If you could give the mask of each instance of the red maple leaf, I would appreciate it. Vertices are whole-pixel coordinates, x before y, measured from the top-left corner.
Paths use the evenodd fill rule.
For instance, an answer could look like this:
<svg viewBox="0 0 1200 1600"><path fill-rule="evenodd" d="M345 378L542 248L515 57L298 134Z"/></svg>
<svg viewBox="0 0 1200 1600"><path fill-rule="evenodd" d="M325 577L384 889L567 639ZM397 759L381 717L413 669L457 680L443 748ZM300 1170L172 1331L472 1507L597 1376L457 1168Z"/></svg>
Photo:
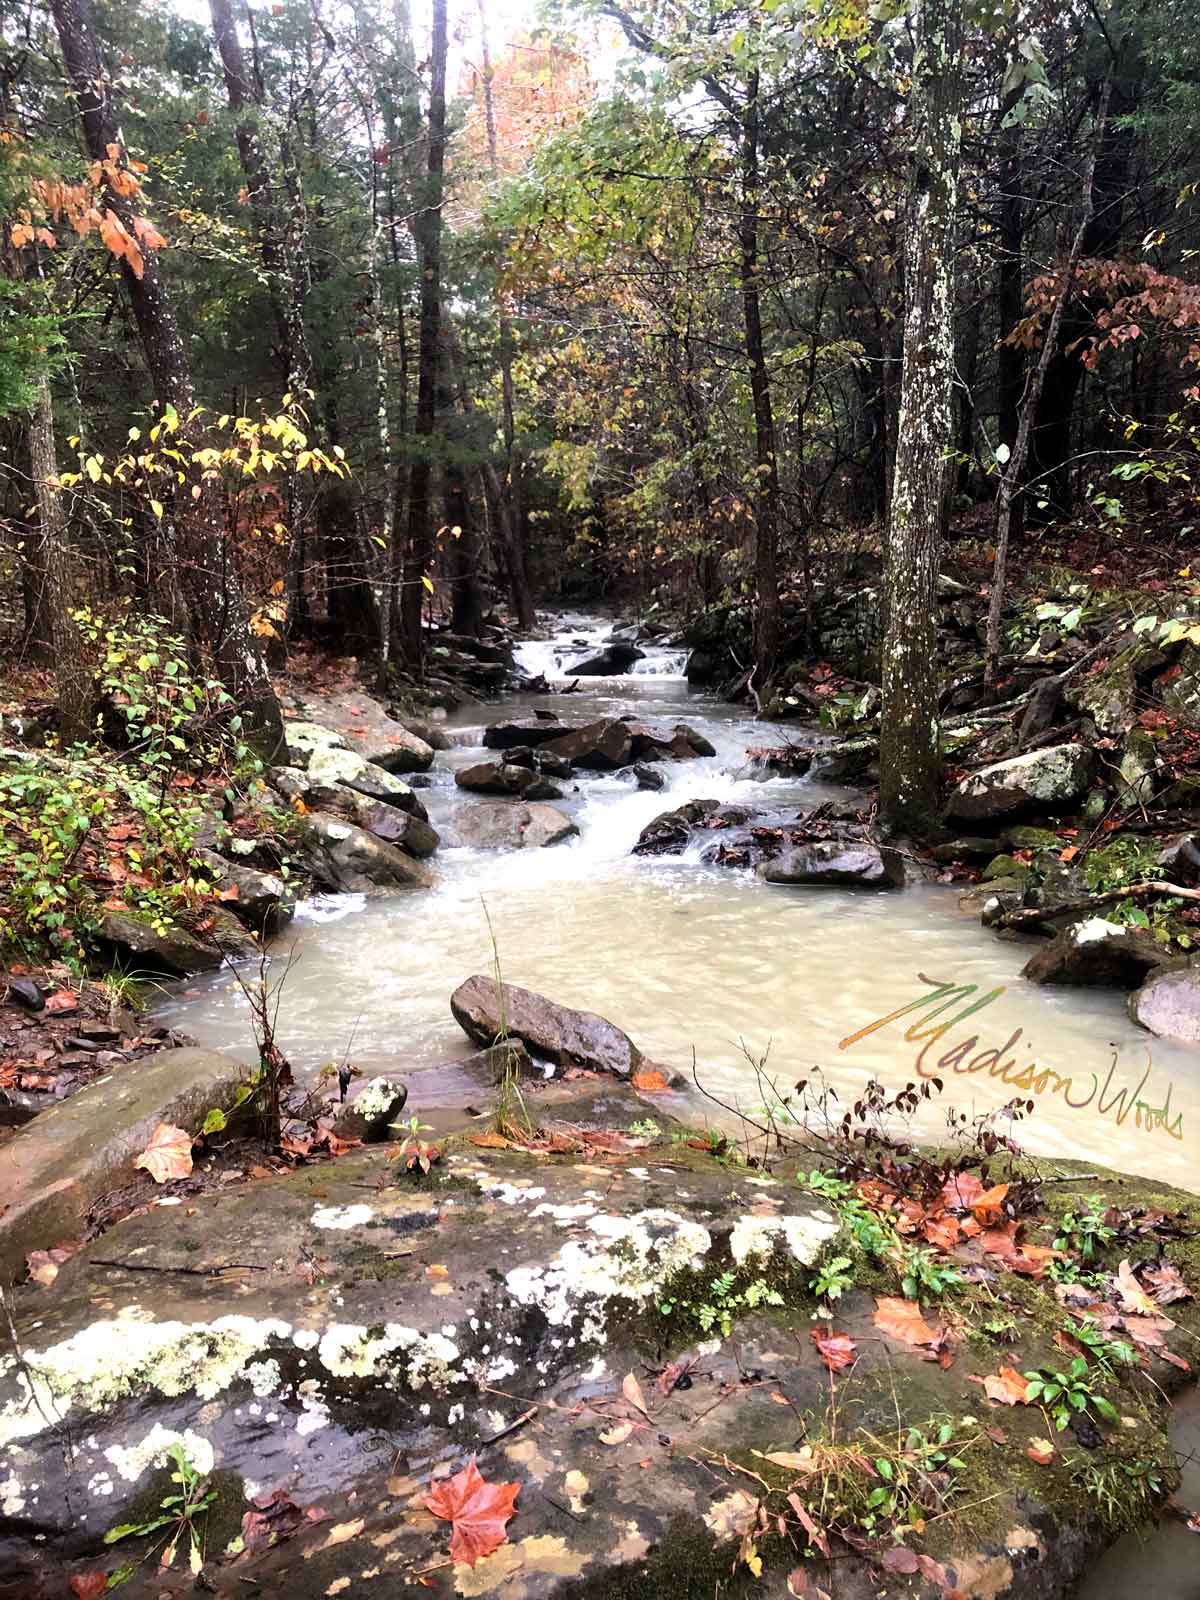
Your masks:
<svg viewBox="0 0 1200 1600"><path fill-rule="evenodd" d="M852 1364L855 1359L856 1344L848 1335L812 1329L810 1335L823 1361L832 1373L838 1371Z"/></svg>
<svg viewBox="0 0 1200 1600"><path fill-rule="evenodd" d="M492 1484L483 1479L473 1456L465 1468L448 1480L434 1485L425 1500L426 1507L437 1517L452 1522L451 1557L472 1567L507 1541L506 1524L515 1513L515 1500L520 1488L520 1483Z"/></svg>

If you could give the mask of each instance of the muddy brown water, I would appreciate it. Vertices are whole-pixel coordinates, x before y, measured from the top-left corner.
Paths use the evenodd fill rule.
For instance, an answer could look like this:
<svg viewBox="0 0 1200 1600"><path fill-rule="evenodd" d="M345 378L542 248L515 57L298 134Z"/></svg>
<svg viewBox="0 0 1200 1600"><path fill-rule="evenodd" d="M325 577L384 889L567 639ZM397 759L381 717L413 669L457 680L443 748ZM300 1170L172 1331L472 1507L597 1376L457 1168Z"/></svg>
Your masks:
<svg viewBox="0 0 1200 1600"><path fill-rule="evenodd" d="M449 995L471 973L491 970L493 935L505 979L610 1017L662 1064L698 1075L724 1101L750 1109L763 1100L751 1062L760 1059L783 1090L818 1067L839 1097L852 1098L873 1074L894 1088L923 1074L942 1077L945 1093L919 1124L931 1136L943 1128L946 1106L977 1114L997 1111L1016 1095L1034 1098L1036 1111L1015 1131L1031 1153L1090 1161L1200 1191L1200 1050L1154 1039L1132 1023L1117 992L1037 988L1018 977L1031 946L984 930L953 889L917 884L899 893L769 887L750 874L677 858L635 858L628 853L645 822L689 798L705 796L770 808L805 808L841 791L807 779L758 779L746 764L745 747L797 737L797 724L776 730L685 684L682 652L654 648L628 677L583 680L584 692L552 702L572 722L631 712L645 719L686 720L714 742L717 757L667 765L668 789L644 793L619 774L580 779L561 802L581 826L578 840L548 849L497 853L446 845L434 859L439 881L432 891L370 901L352 895L308 903L273 951L279 994L279 1037L292 1062L307 1073L347 1053L362 1069L403 1068L414 1074L411 1104L467 1098L475 1087L446 1065L470 1050L449 1013ZM548 702L513 693L495 704L455 713L446 725L454 747L438 756L425 797L433 823L452 841L456 811L473 800L453 785L453 768L479 760L483 726ZM159 1014L203 1043L250 1055L254 1048L240 991L226 975L195 982L166 998ZM554 639L520 647L525 669L561 678L610 627L596 618L558 619ZM932 1017L942 999L921 1001L945 984L947 1009Z"/></svg>

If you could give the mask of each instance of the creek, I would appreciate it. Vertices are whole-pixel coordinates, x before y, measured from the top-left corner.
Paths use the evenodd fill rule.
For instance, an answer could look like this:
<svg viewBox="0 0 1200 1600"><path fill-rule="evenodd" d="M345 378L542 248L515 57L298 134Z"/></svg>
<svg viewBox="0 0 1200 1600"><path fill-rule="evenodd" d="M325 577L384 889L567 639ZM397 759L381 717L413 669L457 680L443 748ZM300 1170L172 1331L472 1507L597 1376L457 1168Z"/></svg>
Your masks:
<svg viewBox="0 0 1200 1600"><path fill-rule="evenodd" d="M866 1033L843 1049L842 1040L929 993L932 983L978 986L936 1020L941 1024L997 990L973 1015L931 1041L920 1068L945 1080L945 1094L921 1114L920 1131L936 1137L950 1107L974 1115L997 1111L1016 1095L1032 1096L1036 1108L1015 1133L1032 1154L1089 1161L1197 1190L1196 1131L1200 1126L1200 1052L1150 1037L1129 1020L1118 992L1036 987L1018 977L1031 942L996 938L949 888L916 882L901 892L773 887L747 872L703 864L693 857L637 858L629 851L646 822L690 798L708 797L769 810L806 808L845 792L806 778L763 777L748 766L745 747L782 742L786 733L687 685L679 650L650 647L624 677L580 679L580 692L551 699L516 693L453 713L444 725L453 746L439 754L422 797L443 838L434 889L386 898L330 897L306 903L271 953L279 1000L278 1041L305 1075L345 1055L365 1071L390 1068L411 1074L411 1108L464 1102L479 1086L452 1066L471 1049L449 1014L449 995L468 975L493 970L493 940L504 978L612 1019L654 1060L689 1074L694 1053L700 1080L725 1102L751 1108L763 1100L751 1062L762 1059L782 1090L819 1068L839 1097L853 1098L872 1074L894 1089L915 1078L922 1041L903 1036L932 1006ZM478 761L484 724L528 712L537 703L579 723L632 712L645 721L686 721L712 740L717 757L663 765L667 788L640 792L629 775L582 776L558 803L579 823L580 837L544 850L490 852L455 846L454 814L476 800L453 784L454 769ZM224 973L168 995L158 1015L206 1044L251 1057L254 1048L241 991ZM555 617L555 637L518 647L521 668L559 681L609 633L608 619ZM721 1121L708 1103L691 1109Z"/></svg>

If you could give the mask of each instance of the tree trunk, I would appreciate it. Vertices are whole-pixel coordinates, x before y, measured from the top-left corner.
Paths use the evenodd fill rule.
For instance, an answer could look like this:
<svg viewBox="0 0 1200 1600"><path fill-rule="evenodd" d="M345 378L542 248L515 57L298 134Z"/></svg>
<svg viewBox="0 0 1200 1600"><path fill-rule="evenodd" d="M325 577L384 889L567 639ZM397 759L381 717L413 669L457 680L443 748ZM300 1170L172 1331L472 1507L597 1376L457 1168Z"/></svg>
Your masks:
<svg viewBox="0 0 1200 1600"><path fill-rule="evenodd" d="M433 0L430 91L425 192L416 229L421 269L416 436L409 481L407 529L400 613L401 629L400 652L412 667L419 667L422 659L421 619L423 602L434 545L430 498L433 465L432 452L437 419L438 372L441 361L441 240L446 131L445 85L448 41L446 0Z"/></svg>
<svg viewBox="0 0 1200 1600"><path fill-rule="evenodd" d="M744 333L754 414L756 471L753 498L755 517L755 578L754 657L760 692L773 667L778 646L778 550L780 497L774 421L769 376L764 349L759 288L759 73L757 67L750 72L742 126L741 155L742 201L738 229Z"/></svg>
<svg viewBox="0 0 1200 1600"><path fill-rule="evenodd" d="M960 130L961 35L958 0L917 0L910 113L913 143L906 216L904 345L895 469L887 537L886 596L887 627L883 655L879 806L881 819L889 831L926 834L937 817L940 761L938 737L935 616L941 509L953 436L953 254Z"/></svg>
<svg viewBox="0 0 1200 1600"><path fill-rule="evenodd" d="M174 505L164 525L177 580L186 598L193 641L210 651L221 679L238 704L252 742L270 755L282 744L282 722L274 690L249 622L239 577L229 557L219 484L189 472L174 497ZM123 258L121 273L141 338L151 380L164 418L173 410L179 419L175 443L186 445L195 398L190 370L172 305L153 250L146 249L140 278ZM90 16L88 0L50 0L87 151L94 161L108 161L110 145L116 148L120 166L127 160ZM106 181L103 201L132 236L134 215L130 202Z"/></svg>
<svg viewBox="0 0 1200 1600"><path fill-rule="evenodd" d="M59 489L52 396L48 375L42 372L36 381L36 402L28 424L30 462L38 508L40 533L40 566L43 584L43 608L48 622L57 682L58 732L64 746L85 737L90 728L91 697L81 638L72 616L71 574L67 547L67 523Z"/></svg>

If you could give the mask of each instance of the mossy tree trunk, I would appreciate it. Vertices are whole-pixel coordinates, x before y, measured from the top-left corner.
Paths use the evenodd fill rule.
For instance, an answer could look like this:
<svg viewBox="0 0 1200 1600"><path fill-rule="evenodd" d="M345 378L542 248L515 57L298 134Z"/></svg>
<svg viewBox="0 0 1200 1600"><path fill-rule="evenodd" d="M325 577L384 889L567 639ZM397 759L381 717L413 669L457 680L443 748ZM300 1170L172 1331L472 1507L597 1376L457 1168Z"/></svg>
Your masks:
<svg viewBox="0 0 1200 1600"><path fill-rule="evenodd" d="M940 762L937 699L935 608L943 500L953 443L954 289L953 248L960 143L961 9L956 0L917 0L910 114L912 140L904 254L905 312L900 408L886 554L886 629L883 660L879 810L889 831L926 835L937 817Z"/></svg>

